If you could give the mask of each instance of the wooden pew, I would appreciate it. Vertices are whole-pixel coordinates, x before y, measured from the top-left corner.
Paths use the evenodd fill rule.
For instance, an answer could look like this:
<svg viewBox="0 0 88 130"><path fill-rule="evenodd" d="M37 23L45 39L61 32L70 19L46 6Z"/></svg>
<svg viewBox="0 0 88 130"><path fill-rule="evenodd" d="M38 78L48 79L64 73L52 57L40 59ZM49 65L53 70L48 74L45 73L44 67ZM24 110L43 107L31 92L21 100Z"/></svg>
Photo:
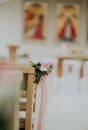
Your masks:
<svg viewBox="0 0 88 130"><path fill-rule="evenodd" d="M34 108L35 110L33 103L34 105L34 97L36 94L34 96L34 90L37 90L35 89L36 85L35 83L34 85L34 72L35 74L34 68L33 68L28 65L20 65L13 64L9 65L3 65L7 67L5 68L12 70L10 69L15 70L17 70L22 72L22 74L26 74L27 76L27 90L23 91L25 90L21 90L20 94L20 98L21 97L26 99L26 102L20 102L20 110L26 111L24 112L26 113L25 116L27 117L23 118L20 118L19 123L20 121L19 126L19 128L25 128L25 130L32 130L33 126L33 114Z"/></svg>
<svg viewBox="0 0 88 130"><path fill-rule="evenodd" d="M30 114L28 111L30 107L30 111L32 109L34 110L31 112L35 113L36 102L36 98L37 84L35 84L33 83L34 77L34 70L31 66L30 68L29 65L17 65L17 66L15 65L14 68L14 69L21 70L23 74L23 79L26 80L26 88L30 88L29 87L31 88L27 91L31 90L29 91L34 93L31 95L31 93L29 93L28 92L24 90L25 91L21 91L20 97L22 98L26 98L27 97L29 103L31 99L28 99L32 97L33 94L33 98L30 104L30 105L26 105L26 102L22 101L18 103L20 103L20 111L27 111L26 114L27 116L27 113ZM13 64L17 64L16 63L16 51L18 48L18 46L16 45L12 45L12 44L8 46L9 52L9 61ZM31 124L31 122L29 125L29 121L27 120L30 120L26 118L26 120L23 118L21 118L20 121L20 128L25 128L25 130L30 130L29 128ZM33 88L30 87L30 84L34 85L33 86ZM33 108L32 108L31 104L33 101ZM34 125L35 124L32 124L32 129ZM28 97L27 93L28 94L30 95ZM31 81L29 84L30 79ZM28 125L29 127L26 126ZM27 106L27 110L26 108ZM31 120L31 117L30 118Z"/></svg>

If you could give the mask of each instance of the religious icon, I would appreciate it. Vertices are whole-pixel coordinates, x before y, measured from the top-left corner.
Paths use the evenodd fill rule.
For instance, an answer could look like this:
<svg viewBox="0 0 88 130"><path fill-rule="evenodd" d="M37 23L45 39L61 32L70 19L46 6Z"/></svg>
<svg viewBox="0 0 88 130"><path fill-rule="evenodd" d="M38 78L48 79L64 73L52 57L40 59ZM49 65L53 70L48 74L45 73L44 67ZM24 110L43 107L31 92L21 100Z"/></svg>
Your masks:
<svg viewBox="0 0 88 130"><path fill-rule="evenodd" d="M46 23L47 19L46 21L47 17L47 5L46 3L38 2L34 3L36 2L27 2L25 3L24 12L24 39L30 40L28 39L41 40L45 40L46 38Z"/></svg>
<svg viewBox="0 0 88 130"><path fill-rule="evenodd" d="M78 39L78 34L79 20L79 6L77 5L72 5L62 4L58 4L57 7L57 11L56 18L57 22L56 27L57 25L56 30L56 35L58 40L65 41L69 41L76 42Z"/></svg>

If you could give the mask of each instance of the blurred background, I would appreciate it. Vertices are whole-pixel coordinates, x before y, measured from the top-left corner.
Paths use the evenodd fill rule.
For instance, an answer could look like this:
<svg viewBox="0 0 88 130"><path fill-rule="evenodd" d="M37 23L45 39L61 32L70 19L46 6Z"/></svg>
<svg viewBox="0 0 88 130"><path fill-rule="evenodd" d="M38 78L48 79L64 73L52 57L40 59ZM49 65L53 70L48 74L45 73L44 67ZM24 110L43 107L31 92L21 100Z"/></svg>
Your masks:
<svg viewBox="0 0 88 130"><path fill-rule="evenodd" d="M30 58L33 59L39 59L49 57L55 57L59 55L68 55L73 53L71 52L75 50L80 52L81 50L84 55L88 54L87 48L88 50L88 15L87 17L88 11L88 7L87 9L88 1L86 0L79 0L81 1L75 0L31 0L0 0L0 56L8 58L9 53L7 47L8 44L14 45L14 44L19 46L19 48L17 51L17 55L27 53ZM31 34L33 33L33 29L38 25L38 14L39 10L34 12L35 16L32 20L28 19L29 23L31 20L31 24L27 23L27 20L25 12L27 9L32 10L31 8L32 4L35 4L36 2L41 5L43 9L39 11L41 12L40 15L44 15L43 23L43 27L42 34L43 32L45 38L43 39L39 38L41 39L35 38L36 39L31 38L30 32ZM67 20L70 15L70 18L73 12L74 13L78 16L73 16L73 20L72 17L70 22L67 23L69 23L73 22L73 23L72 23L74 27L73 32L75 29L75 33L73 34L74 40L72 41L68 39L60 39L61 35L60 34L61 28L64 29L66 25L66 18L67 16ZM66 8L68 8L69 9L63 9L64 5L69 5L70 6ZM64 16L60 17L59 16L61 13L62 10ZM73 6L72 8L74 8L72 13L71 9L70 7ZM78 17L77 18L74 23L74 21L74 17ZM68 29L68 36L72 34L69 34L70 30ZM26 35L30 36L30 38L27 38ZM27 34L27 27L29 31ZM32 9L36 10L36 7ZM62 21L63 25L61 23ZM63 32L62 35L64 35Z"/></svg>
<svg viewBox="0 0 88 130"><path fill-rule="evenodd" d="M4 81L10 81L8 86L15 86L21 86L22 94L22 98L16 103L20 104L20 110L24 112L19 114L19 122L15 117L16 124L20 123L19 127L22 130L31 130L32 128L35 130L58 130L56 129L65 130L88 130L88 69L88 0L0 0L0 60L6 61L10 61L11 65L10 67L14 68L21 71L23 75L22 81L18 78L14 77L14 81L12 85L11 78L7 76L7 80L3 76L3 80L0 76L0 96L6 99L6 92L8 97L11 88L9 88L7 92L7 84ZM39 61L43 63L50 63L53 65L53 69L50 75L48 76L47 80L42 83L46 83L46 85L42 87L38 87L38 91L33 85L34 77L34 69L29 67L29 61ZM39 107L41 98L41 89L44 87L44 90L43 94L48 94L43 97L46 101L45 107L46 111L43 113L43 117L40 124L42 124L42 129L37 129ZM0 65L1 69L5 62L2 61ZM0 115L4 113L1 108ZM19 79L18 84L16 85L17 79ZM28 104L27 110L25 104ZM24 91L28 90L28 94ZM33 103L34 105L33 111L32 108ZM1 117L1 121L4 119ZM2 126L2 121L1 123L1 127L5 126ZM7 128L3 129L1 130L6 130ZM3 86L6 88L4 90ZM1 83L3 81L3 85ZM15 98L16 96L14 92ZM4 100L2 104L3 106ZM4 97L3 92L5 95ZM22 102L22 109L21 107ZM8 107L8 101L7 104ZM27 114L24 113L27 112Z"/></svg>

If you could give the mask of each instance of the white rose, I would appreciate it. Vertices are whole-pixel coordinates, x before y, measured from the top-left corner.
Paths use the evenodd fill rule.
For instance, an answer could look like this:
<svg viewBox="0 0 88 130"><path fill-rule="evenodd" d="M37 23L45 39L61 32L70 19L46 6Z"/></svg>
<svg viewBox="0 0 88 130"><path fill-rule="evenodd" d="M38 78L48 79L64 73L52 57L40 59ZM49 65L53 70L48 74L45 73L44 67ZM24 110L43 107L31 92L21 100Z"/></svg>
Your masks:
<svg viewBox="0 0 88 130"><path fill-rule="evenodd" d="M47 71L47 68L41 66L40 70L43 71Z"/></svg>

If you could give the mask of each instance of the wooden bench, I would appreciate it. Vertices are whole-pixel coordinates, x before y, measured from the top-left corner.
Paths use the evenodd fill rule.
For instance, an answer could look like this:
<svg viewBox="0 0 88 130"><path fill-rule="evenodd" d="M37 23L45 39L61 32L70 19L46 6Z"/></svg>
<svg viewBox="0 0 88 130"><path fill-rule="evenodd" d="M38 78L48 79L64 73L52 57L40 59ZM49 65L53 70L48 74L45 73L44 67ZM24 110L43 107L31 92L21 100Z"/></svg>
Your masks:
<svg viewBox="0 0 88 130"><path fill-rule="evenodd" d="M23 116L20 114L21 116L20 115L19 125L19 129L21 128L25 128L25 130L32 130L33 126L33 113L35 110L35 104L34 97L36 97L36 87L37 87L35 83L34 82L34 72L35 74L34 68L33 68L28 65L20 65L13 64L9 65L3 65L7 67L5 68L12 70L10 69L15 70L22 71L20 72L24 75L25 73L27 76L27 90L21 90L20 95L20 100L19 99L20 105L19 104L20 108L20 112L23 111L24 115ZM24 101L21 101L22 99L22 97ZM35 89L35 94L34 92Z"/></svg>

